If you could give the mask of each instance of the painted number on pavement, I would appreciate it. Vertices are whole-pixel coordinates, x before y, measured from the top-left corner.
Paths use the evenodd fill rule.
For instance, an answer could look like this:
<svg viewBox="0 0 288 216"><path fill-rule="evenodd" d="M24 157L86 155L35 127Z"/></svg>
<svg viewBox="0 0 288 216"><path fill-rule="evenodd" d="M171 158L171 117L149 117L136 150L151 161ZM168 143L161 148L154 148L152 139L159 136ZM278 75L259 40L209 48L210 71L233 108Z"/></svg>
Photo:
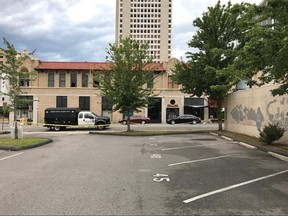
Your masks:
<svg viewBox="0 0 288 216"><path fill-rule="evenodd" d="M157 174L153 175L153 178L154 176L153 181L160 182L164 181L168 181L169 183L170 179L168 176L169 175L163 174Z"/></svg>
<svg viewBox="0 0 288 216"><path fill-rule="evenodd" d="M161 154L153 154L149 157L151 157L151 159L158 159L162 158Z"/></svg>

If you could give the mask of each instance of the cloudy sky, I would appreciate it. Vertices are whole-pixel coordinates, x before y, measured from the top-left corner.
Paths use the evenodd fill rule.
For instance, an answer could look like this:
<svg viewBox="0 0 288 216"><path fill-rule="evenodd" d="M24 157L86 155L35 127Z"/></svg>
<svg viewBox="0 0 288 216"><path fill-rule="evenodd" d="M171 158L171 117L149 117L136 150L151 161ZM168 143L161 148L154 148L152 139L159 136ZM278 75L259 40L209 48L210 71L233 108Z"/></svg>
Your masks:
<svg viewBox="0 0 288 216"><path fill-rule="evenodd" d="M13 44L17 50L21 51L26 48L30 51L37 49L35 56L39 59L45 61L105 61L106 53L109 43L114 43L115 39L115 16L116 0L0 0L0 38L1 40L0 47L4 48L3 37ZM218 0L173 0L172 29L172 56L178 58L185 58L185 54L188 50L187 42L191 39L196 30L192 24L194 19L201 16L208 6L214 6ZM245 2L259 4L262 0L231 0L232 4L236 3ZM229 0L222 0L221 3L227 3Z"/></svg>

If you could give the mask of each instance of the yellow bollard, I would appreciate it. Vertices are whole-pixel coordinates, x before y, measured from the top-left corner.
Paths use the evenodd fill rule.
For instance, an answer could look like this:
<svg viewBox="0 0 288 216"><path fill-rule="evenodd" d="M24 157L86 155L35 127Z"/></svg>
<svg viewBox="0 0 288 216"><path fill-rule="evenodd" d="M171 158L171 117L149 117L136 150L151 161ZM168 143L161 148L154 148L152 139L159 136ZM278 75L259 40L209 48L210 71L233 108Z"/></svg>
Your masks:
<svg viewBox="0 0 288 216"><path fill-rule="evenodd" d="M24 125L27 125L28 123L28 118L26 117L24 117Z"/></svg>

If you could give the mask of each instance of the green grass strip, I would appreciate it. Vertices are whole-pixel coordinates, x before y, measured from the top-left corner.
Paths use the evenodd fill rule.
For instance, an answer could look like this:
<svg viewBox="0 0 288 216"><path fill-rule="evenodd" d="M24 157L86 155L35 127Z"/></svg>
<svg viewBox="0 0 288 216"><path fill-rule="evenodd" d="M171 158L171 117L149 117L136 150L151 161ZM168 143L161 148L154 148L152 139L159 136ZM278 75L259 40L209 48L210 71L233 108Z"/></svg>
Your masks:
<svg viewBox="0 0 288 216"><path fill-rule="evenodd" d="M6 138L0 138L0 146L13 147L25 147L30 146L47 141L49 140L46 138L29 137L25 137L25 138L18 139Z"/></svg>

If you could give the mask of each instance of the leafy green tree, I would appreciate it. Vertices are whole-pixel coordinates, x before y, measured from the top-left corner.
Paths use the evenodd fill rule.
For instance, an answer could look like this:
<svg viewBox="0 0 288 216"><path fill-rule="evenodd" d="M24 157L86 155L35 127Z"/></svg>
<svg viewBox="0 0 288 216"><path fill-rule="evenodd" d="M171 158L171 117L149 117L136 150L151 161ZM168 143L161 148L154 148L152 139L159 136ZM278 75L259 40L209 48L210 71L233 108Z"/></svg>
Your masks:
<svg viewBox="0 0 288 216"><path fill-rule="evenodd" d="M242 4L233 5L229 2L227 6L223 5L219 2L213 7L208 7L208 11L203 13L202 18L198 18L193 21L193 25L198 28L197 32L188 43L188 47L198 50L193 53L188 51L187 55L188 62L179 62L175 67L173 79L183 86L183 91L186 93L198 96L207 96L217 102L217 115L219 126L219 130L222 130L222 108L221 106L225 97L237 80L237 74L235 74L233 70L230 70L230 65L233 64L239 50L243 47L244 27L240 25L244 18L245 10L249 9L251 5L242 3Z"/></svg>
<svg viewBox="0 0 288 216"><path fill-rule="evenodd" d="M110 99L113 107L113 111L118 111L126 116L127 116L127 131L131 131L130 124L130 117L133 112L139 112L141 108L145 107L149 104L149 99L153 94L153 88L147 88L147 84L153 82L154 74L152 60L149 56L148 48L148 44L142 44L139 42L130 38L124 38L120 40L119 44L109 44L109 48L107 50L107 61L110 66L110 70L101 70L99 73L99 77L95 77L99 82L100 88L103 96Z"/></svg>
<svg viewBox="0 0 288 216"><path fill-rule="evenodd" d="M279 88L272 90L272 95L283 95L288 93L288 15L288 0L267 0L265 4L254 7L254 10L251 10L249 15L251 18L250 23L255 23L246 35L246 43L242 50L235 64L238 70L241 70L245 72L247 77L252 77L256 72L262 71L262 75L260 78L260 83L255 81L250 81L250 85L257 84L261 85L272 81L281 84Z"/></svg>
<svg viewBox="0 0 288 216"><path fill-rule="evenodd" d="M20 70L22 66L24 61L28 58L29 58L29 55L33 55L34 52L28 53L24 53L20 54L15 50L14 45L4 38L3 37L3 42L6 46L6 49L4 49L4 53L7 63L5 64L0 65L0 74L3 80L7 81L9 84L8 92L0 92L4 95L8 96L11 104L11 107L14 112L15 139L18 139L18 134L17 115L16 111L19 106L24 103L27 103L27 100L23 100L20 96L26 92L23 92L20 85L20 80L18 79L25 77L26 80L32 79L33 75L33 73L29 73L29 76L27 76L27 72L21 72Z"/></svg>

